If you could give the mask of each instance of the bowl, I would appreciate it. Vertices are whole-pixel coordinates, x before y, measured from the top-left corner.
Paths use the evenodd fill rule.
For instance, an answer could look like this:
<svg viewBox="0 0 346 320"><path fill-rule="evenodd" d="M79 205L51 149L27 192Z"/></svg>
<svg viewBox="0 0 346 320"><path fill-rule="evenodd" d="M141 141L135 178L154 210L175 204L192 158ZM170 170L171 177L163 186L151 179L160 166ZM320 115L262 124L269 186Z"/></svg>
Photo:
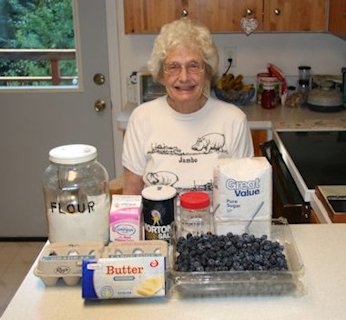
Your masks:
<svg viewBox="0 0 346 320"><path fill-rule="evenodd" d="M277 242L282 246L284 254L286 258L287 266L287 270L250 270L210 271L178 271L175 265L179 254L177 246L180 236L177 230L173 233L173 248L170 268L170 272L172 279L172 288L182 296L209 296L230 295L234 296L255 295L301 295L304 291L304 285L302 279L304 272L304 266L294 240L289 226L286 219L281 218L271 221L270 234L263 237L272 242ZM253 229L260 230L262 226L254 225L268 222L252 221ZM229 224L234 229L238 221L228 221L222 223ZM251 230L246 235L256 237L259 235L252 235Z"/></svg>
<svg viewBox="0 0 346 320"><path fill-rule="evenodd" d="M245 106L249 104L255 95L255 88L251 88L251 89L246 91L230 89L229 90L225 90L214 87L213 90L214 92L216 97L221 100L227 102L232 103L238 106Z"/></svg>

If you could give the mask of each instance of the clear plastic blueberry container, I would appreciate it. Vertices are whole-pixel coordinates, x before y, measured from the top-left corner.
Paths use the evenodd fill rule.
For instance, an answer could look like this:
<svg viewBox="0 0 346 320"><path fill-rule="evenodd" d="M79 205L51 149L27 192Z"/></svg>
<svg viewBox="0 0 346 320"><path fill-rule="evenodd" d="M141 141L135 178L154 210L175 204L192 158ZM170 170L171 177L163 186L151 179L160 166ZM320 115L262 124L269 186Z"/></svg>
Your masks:
<svg viewBox="0 0 346 320"><path fill-rule="evenodd" d="M214 233L217 234L225 234L229 229L233 233L238 229L240 234L244 233L243 227L245 226L247 234L259 237L263 231L267 232L268 240L279 243L283 248L283 252L286 258L287 264L287 270L263 270L259 271L255 270L229 271L196 271L188 272L175 270L175 263L179 254L177 251L177 242L180 236L178 226L174 225L172 236L172 246L169 270L172 278L172 290L183 296L211 296L230 295L234 296L282 295L289 295L298 296L304 294L304 285L303 281L304 271L304 266L296 245L287 220L283 218L279 218L271 221L227 221L217 222Z"/></svg>

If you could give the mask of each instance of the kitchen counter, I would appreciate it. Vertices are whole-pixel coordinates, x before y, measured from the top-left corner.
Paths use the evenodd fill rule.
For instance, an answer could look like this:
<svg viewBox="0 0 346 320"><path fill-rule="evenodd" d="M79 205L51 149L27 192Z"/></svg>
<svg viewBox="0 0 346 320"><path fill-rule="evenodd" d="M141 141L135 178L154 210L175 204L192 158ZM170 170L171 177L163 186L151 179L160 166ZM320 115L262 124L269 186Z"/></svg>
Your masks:
<svg viewBox="0 0 346 320"><path fill-rule="evenodd" d="M259 105L255 104L252 104L244 107L240 107L246 114L249 122L250 128L254 130L259 129L257 130L286 129L284 130L309 129L333 130L340 129L346 129L346 109L342 111L333 113L319 112L311 111L308 107L298 108L291 108L280 106L270 110L264 109ZM124 110L119 115L117 118L117 125L120 130L125 130L129 116L136 106L132 104L127 104Z"/></svg>
<svg viewBox="0 0 346 320"><path fill-rule="evenodd" d="M42 281L33 274L34 264L1 318L3 320L76 319L91 320L124 319L141 319L145 317L152 319L186 319L190 320L213 319L252 319L308 320L329 319L337 320L345 319L346 291L346 256L344 252L344 244L346 240L346 224L326 224L322 225L290 225L305 268L305 293L300 296L282 296L230 297L198 298L182 299L174 295L170 298L158 298L154 300L110 300L86 302L81 298L81 286L68 287L63 284L52 287L45 287Z"/></svg>

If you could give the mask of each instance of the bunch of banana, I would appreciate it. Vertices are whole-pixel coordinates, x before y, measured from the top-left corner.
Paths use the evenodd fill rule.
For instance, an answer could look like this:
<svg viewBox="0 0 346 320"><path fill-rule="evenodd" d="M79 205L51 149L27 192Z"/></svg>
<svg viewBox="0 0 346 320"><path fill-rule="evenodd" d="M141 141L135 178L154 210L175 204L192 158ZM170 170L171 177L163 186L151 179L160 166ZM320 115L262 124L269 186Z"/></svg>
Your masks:
<svg viewBox="0 0 346 320"><path fill-rule="evenodd" d="M239 90L247 92L253 88L253 84L244 84L243 81L243 75L240 74L236 76L231 73L227 73L229 74L223 74L221 78L219 78L216 82L216 87L219 89L227 91L231 90L235 90L237 91Z"/></svg>

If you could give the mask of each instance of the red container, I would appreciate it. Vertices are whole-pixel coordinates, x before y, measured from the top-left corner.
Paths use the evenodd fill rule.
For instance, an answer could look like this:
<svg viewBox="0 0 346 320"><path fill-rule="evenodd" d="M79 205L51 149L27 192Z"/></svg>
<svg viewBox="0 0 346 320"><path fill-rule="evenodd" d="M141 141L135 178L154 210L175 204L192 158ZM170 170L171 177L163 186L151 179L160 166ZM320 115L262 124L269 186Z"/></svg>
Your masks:
<svg viewBox="0 0 346 320"><path fill-rule="evenodd" d="M261 105L262 94L264 90L264 86L267 85L272 85L275 91L276 95L276 101L275 105L279 103L280 99L280 95L281 85L280 81L275 77L272 76L268 73L258 73L257 76L257 94L256 98L257 104Z"/></svg>
<svg viewBox="0 0 346 320"><path fill-rule="evenodd" d="M273 85L267 84L265 85L264 85L262 94L261 99L261 104L262 108L267 109L274 109L277 103L277 94Z"/></svg>

